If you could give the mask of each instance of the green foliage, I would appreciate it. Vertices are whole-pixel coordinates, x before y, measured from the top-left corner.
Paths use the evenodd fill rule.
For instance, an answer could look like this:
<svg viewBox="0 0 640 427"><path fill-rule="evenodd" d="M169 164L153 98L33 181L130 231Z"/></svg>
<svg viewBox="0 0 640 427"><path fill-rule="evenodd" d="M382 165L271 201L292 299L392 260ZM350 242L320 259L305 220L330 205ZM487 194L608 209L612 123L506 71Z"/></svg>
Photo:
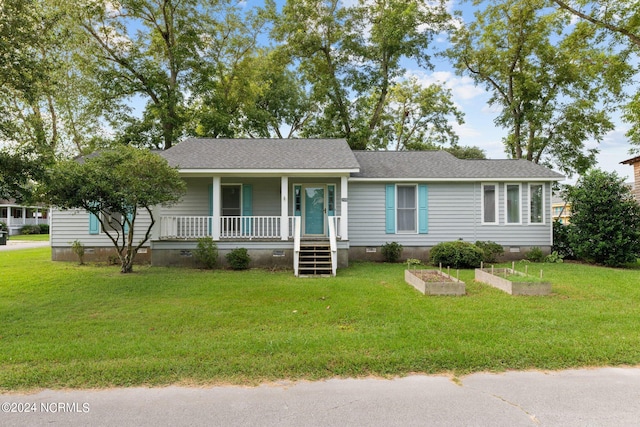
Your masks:
<svg viewBox="0 0 640 427"><path fill-rule="evenodd" d="M456 31L453 37L454 46L446 53L454 62L459 74L466 75L487 89L491 95L488 103L501 111L494 122L510 132L503 142L508 154L513 158L523 158L539 163L553 164L567 174L582 173L595 164L595 150L588 148L587 142L598 141L615 127L607 110L607 102L617 103L621 92L621 80L629 76L631 68L622 62L614 50L597 42L597 34L593 29L580 23L574 26L569 15L550 7L546 0L512 0L492 2L473 2L478 6L474 21Z"/></svg>
<svg viewBox="0 0 640 427"><path fill-rule="evenodd" d="M525 258L527 260L533 262L539 263L544 261L545 260L545 256L541 249L537 247L533 247L530 251L526 253Z"/></svg>
<svg viewBox="0 0 640 427"><path fill-rule="evenodd" d="M205 237L203 238L199 238L197 243L197 247L194 253L195 259L203 265L208 269L214 269L218 262L218 250L217 245L211 237Z"/></svg>
<svg viewBox="0 0 640 427"><path fill-rule="evenodd" d="M408 258L406 261L407 265L409 269L413 266L414 267L418 266L422 264L422 262L420 259Z"/></svg>
<svg viewBox="0 0 640 427"><path fill-rule="evenodd" d="M571 224L565 225L558 221L554 221L553 226L553 239L552 252L556 252L564 259L575 259L575 254L571 244L571 240L570 236L573 231L573 227Z"/></svg>
<svg viewBox="0 0 640 427"><path fill-rule="evenodd" d="M381 246L381 252L386 262L394 263L398 261L402 253L403 247L402 245L396 242L387 242Z"/></svg>
<svg viewBox="0 0 640 427"><path fill-rule="evenodd" d="M116 149L103 151L93 156L86 157L81 161L68 160L57 163L50 171L46 184L42 186L42 194L49 203L64 209L82 208L96 215L106 235L112 242L121 261L121 272L127 273L132 271L134 258L138 250L149 240L154 220L152 209L155 205L162 204L169 205L180 200L187 188L176 169L169 167L165 159L147 150L122 145ZM139 210L144 210L152 219L135 246L134 237L136 221ZM113 214L120 214L122 223L116 228L105 227L104 218L109 218ZM123 232L126 227L128 232Z"/></svg>
<svg viewBox="0 0 640 427"><path fill-rule="evenodd" d="M0 222L0 231L4 231L8 230L7 224L5 222L1 221Z"/></svg>
<svg viewBox="0 0 640 427"><path fill-rule="evenodd" d="M485 255L482 249L472 243L460 241L443 242L436 245L431 249L430 254L431 261L433 265L441 265L444 267L450 267L458 269L463 268L476 268L480 266Z"/></svg>
<svg viewBox="0 0 640 427"><path fill-rule="evenodd" d="M459 112L446 96L446 89L438 85L413 91L411 81L400 79L405 73L402 65L405 60L414 60L427 69L432 66L428 54L433 37L452 23L446 2L441 0L431 2L427 9L420 0L393 0L380 3L359 3L351 5L333 0L326 3L326 7L319 7L316 0L289 0L285 5L275 24L273 34L276 41L284 44L292 64L297 64L310 90L315 114L309 118L304 134L346 138L352 148L359 149L404 145L413 130L424 135L431 142L438 140L456 140L448 121L459 121ZM421 118L435 123L432 129L422 123ZM406 100L406 110L401 107L402 99ZM434 101L432 106L427 100Z"/></svg>
<svg viewBox="0 0 640 427"><path fill-rule="evenodd" d="M227 261L233 270L243 270L248 269L250 261L250 257L248 253L246 248L237 248L224 255Z"/></svg>
<svg viewBox="0 0 640 427"><path fill-rule="evenodd" d="M36 234L40 234L40 227L37 225L25 225L20 229L20 233L26 235Z"/></svg>
<svg viewBox="0 0 640 427"><path fill-rule="evenodd" d="M50 228L49 224L39 224L40 234L49 234L50 230Z"/></svg>
<svg viewBox="0 0 640 427"><path fill-rule="evenodd" d="M77 239L72 242L71 247L72 252L78 256L80 265L83 265L84 263L85 248L83 244L78 240Z"/></svg>
<svg viewBox="0 0 640 427"><path fill-rule="evenodd" d="M571 204L572 214L571 221L573 228L569 236L572 248L578 258L588 262L610 266L622 266L635 261L640 253L640 206L625 183L623 178L619 177L616 172L611 173L599 170L592 170L580 178L575 186L570 188L567 195L567 201Z"/></svg>
<svg viewBox="0 0 640 427"><path fill-rule="evenodd" d="M497 257L504 255L504 250L503 246L495 242L491 241L476 241L475 245L482 250L484 255L483 258L483 263L493 263L497 262Z"/></svg>
<svg viewBox="0 0 640 427"><path fill-rule="evenodd" d="M563 257L557 251L553 251L552 253L545 257L544 262L547 263L562 263L563 261Z"/></svg>

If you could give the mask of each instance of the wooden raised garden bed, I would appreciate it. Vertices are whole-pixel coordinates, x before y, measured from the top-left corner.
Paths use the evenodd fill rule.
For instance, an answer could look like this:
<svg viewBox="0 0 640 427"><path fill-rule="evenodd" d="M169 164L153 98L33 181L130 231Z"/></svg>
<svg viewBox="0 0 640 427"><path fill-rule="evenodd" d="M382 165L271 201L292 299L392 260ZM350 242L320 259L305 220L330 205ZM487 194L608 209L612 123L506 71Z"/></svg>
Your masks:
<svg viewBox="0 0 640 427"><path fill-rule="evenodd" d="M438 270L405 270L405 281L422 293L426 295L465 295L466 292L465 283L456 278L450 276L450 275Z"/></svg>
<svg viewBox="0 0 640 427"><path fill-rule="evenodd" d="M537 279L533 277L509 268L481 268L475 270L475 280L481 282L488 284L512 295L547 295L551 293L551 283Z"/></svg>

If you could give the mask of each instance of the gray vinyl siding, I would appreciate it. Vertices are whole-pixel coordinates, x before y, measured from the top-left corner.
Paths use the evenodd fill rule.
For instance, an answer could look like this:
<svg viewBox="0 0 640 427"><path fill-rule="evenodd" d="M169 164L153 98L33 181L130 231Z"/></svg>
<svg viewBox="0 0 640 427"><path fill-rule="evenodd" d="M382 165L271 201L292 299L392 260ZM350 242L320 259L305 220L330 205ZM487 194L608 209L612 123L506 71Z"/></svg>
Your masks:
<svg viewBox="0 0 640 427"><path fill-rule="evenodd" d="M390 234L385 233L385 185L389 183L357 181L349 184L349 237L351 246L377 246L394 241L406 246L418 246L429 247L441 242L461 239L467 241L490 240L506 246L547 246L551 244L550 193L550 183L545 183L544 224L529 224L529 182L521 182L520 209L522 224L505 224L505 183L497 183L499 201L498 215L499 221L497 225L483 225L481 208L482 192L482 183L440 183L418 182L414 184L428 184L428 234L406 234L402 233Z"/></svg>
<svg viewBox="0 0 640 427"><path fill-rule="evenodd" d="M93 234L89 234L89 220L90 214L83 210L61 210L53 207L51 215L51 223L50 238L52 247L70 247L74 240L78 240L86 247L111 247L113 244L105 233ZM134 234L134 242L138 242L144 238L147 229L150 223L150 217L144 208L138 212L135 225ZM150 246L149 242L144 246Z"/></svg>

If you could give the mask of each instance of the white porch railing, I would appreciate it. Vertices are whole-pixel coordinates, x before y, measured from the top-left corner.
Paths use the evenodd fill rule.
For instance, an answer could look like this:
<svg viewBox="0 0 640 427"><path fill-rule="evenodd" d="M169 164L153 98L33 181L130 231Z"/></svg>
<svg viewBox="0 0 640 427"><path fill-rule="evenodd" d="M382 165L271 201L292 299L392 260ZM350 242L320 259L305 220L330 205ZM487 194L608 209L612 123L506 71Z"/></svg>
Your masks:
<svg viewBox="0 0 640 427"><path fill-rule="evenodd" d="M293 256L294 266L294 275L298 278L299 272L299 263L301 244L301 217L293 217L293 221L289 221L293 223L294 252Z"/></svg>
<svg viewBox="0 0 640 427"><path fill-rule="evenodd" d="M338 254L337 253L337 237L336 230L339 230L339 217L328 217L328 226L330 246L331 256L332 272L332 276L336 276Z"/></svg>
<svg viewBox="0 0 640 427"><path fill-rule="evenodd" d="M219 239L281 239L281 216L226 216L220 218ZM160 220L160 239L195 239L210 236L215 238L212 231L214 218L210 216L162 216ZM288 217L286 228L288 239L293 237L293 229L294 217Z"/></svg>

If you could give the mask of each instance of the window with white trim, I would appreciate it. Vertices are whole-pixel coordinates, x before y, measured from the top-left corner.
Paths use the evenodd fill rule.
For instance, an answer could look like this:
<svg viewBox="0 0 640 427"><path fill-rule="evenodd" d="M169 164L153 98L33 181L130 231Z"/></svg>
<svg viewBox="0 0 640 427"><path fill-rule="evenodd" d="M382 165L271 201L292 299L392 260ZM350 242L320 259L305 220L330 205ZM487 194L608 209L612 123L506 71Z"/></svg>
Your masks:
<svg viewBox="0 0 640 427"><path fill-rule="evenodd" d="M397 233L413 233L417 232L417 208L416 185L397 185L397 192L396 214L397 222Z"/></svg>
<svg viewBox="0 0 640 427"><path fill-rule="evenodd" d="M102 220L101 229L101 233L108 232L116 232L121 233L124 227L123 217L121 213L113 212L101 212L100 216Z"/></svg>
<svg viewBox="0 0 640 427"><path fill-rule="evenodd" d="M498 224L498 188L497 184L482 184L482 222L485 224Z"/></svg>
<svg viewBox="0 0 640 427"><path fill-rule="evenodd" d="M235 184L223 184L221 187L222 202L221 205L222 216L229 216L238 217L242 215L241 204L241 200L242 186Z"/></svg>
<svg viewBox="0 0 640 427"><path fill-rule="evenodd" d="M520 197L521 189L521 184L505 184L505 190L506 194L505 196L506 224L521 224L521 195Z"/></svg>
<svg viewBox="0 0 640 427"><path fill-rule="evenodd" d="M544 224L544 184L530 184L529 187L530 223L535 224Z"/></svg>

